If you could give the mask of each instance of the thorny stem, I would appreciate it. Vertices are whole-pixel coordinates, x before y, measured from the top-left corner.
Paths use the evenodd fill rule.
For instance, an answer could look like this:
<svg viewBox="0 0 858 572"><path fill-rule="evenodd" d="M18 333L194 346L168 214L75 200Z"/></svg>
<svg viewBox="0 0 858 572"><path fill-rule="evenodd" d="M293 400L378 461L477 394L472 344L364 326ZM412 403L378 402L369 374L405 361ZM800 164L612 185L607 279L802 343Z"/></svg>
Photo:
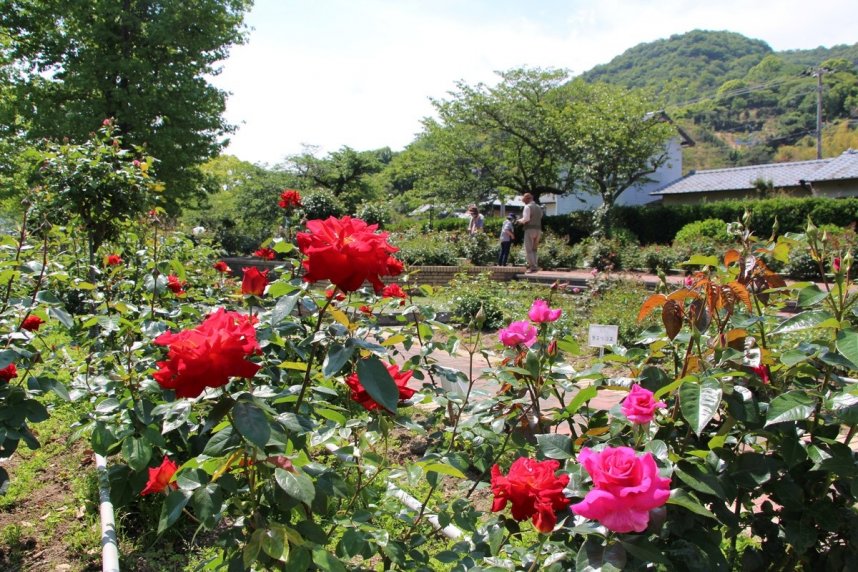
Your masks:
<svg viewBox="0 0 858 572"><path fill-rule="evenodd" d="M17 267L26 236L28 209L25 209L21 225L21 229L16 249L15 260L15 267ZM6 291L4 295L1 312L5 311L8 307L8 301L10 297L13 285L14 278L14 274L12 274L9 279L6 285Z"/></svg>
<svg viewBox="0 0 858 572"><path fill-rule="evenodd" d="M311 348L308 359L304 379L295 406L295 411L298 412L303 401L305 394L310 382L312 367L315 355L315 348ZM326 302L319 312L317 323L313 331L313 337L320 330L324 313L334 300L332 295ZM336 290L335 288L334 294L336 294Z"/></svg>
<svg viewBox="0 0 858 572"><path fill-rule="evenodd" d="M465 498L469 498L473 493L491 469L491 467L495 465L505 451L507 445L511 437L512 430L507 428L505 438L493 460L477 479L475 479L474 483L465 496Z"/></svg>
<svg viewBox="0 0 858 572"><path fill-rule="evenodd" d="M534 560L530 567L529 566L528 572L535 572L538 568L539 559L544 545L548 537L548 534L540 534L541 539L535 555Z"/></svg>
<svg viewBox="0 0 858 572"><path fill-rule="evenodd" d="M858 427L854 424L851 424L844 440L844 444L848 446L850 443L856 431L856 427Z"/></svg>
<svg viewBox="0 0 858 572"><path fill-rule="evenodd" d="M414 321L415 329L419 345L422 349L425 345L420 332L419 313L416 311L412 313ZM422 355L421 357L433 387L437 388L437 383L432 372L431 365L428 361L428 357L426 355Z"/></svg>
<svg viewBox="0 0 858 572"><path fill-rule="evenodd" d="M153 288L150 310L150 315L154 317L156 303L158 291L157 284L157 280L159 273L157 269L158 259L158 227L156 223L154 226L153 241L153 260L154 266L153 273L155 281Z"/></svg>
<svg viewBox="0 0 858 572"><path fill-rule="evenodd" d="M48 252L48 236L46 232L43 244L42 260L41 269L36 281L31 299L30 307L32 308L35 305L36 299L46 272ZM19 331L21 326L21 325L32 312L31 310L27 310L18 327ZM6 347L8 348L12 341L10 337L7 341Z"/></svg>

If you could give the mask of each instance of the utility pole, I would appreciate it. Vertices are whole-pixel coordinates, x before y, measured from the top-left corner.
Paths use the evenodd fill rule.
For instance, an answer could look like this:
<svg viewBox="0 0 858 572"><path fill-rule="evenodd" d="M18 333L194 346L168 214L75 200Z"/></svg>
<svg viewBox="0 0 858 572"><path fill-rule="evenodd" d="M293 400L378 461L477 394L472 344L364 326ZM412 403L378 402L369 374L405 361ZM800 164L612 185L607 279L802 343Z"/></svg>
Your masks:
<svg viewBox="0 0 858 572"><path fill-rule="evenodd" d="M819 67L806 71L803 75L811 75L817 78L817 98L816 131L816 139L817 159L822 159L822 106L823 84L822 80L823 74L832 71L823 67Z"/></svg>

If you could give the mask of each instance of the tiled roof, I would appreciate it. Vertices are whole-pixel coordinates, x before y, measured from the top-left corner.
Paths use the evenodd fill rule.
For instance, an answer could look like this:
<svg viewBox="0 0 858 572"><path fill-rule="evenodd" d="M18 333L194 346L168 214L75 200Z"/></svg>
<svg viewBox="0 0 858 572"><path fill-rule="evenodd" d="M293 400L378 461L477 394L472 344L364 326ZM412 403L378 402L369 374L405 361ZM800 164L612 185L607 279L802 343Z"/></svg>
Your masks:
<svg viewBox="0 0 858 572"><path fill-rule="evenodd" d="M658 195L743 190L751 190L755 188L754 182L759 180L770 181L774 188L799 187L803 181L816 182L840 179L858 179L858 152L850 149L836 158L786 163L779 163L744 167L708 170L693 172L654 191L651 195Z"/></svg>

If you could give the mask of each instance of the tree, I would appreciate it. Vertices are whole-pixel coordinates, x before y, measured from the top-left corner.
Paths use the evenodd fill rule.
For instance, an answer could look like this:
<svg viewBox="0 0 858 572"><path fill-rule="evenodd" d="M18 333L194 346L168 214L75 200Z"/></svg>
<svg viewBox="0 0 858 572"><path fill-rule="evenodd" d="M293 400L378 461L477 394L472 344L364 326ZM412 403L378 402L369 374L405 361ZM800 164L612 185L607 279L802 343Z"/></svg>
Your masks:
<svg viewBox="0 0 858 572"><path fill-rule="evenodd" d="M207 182L196 166L215 156L224 145L223 136L233 129L223 120L226 93L212 86L205 78L218 73L217 62L224 59L230 46L245 41L244 14L252 4L252 0L201 0L190 2L176 0L17 0L3 3L0 9L0 34L6 38L4 55L14 62L18 73L12 78L24 96L2 102L14 105L14 111L26 122L25 129L28 138L68 138L73 142L82 142L107 118L113 118L127 145L146 145L147 152L159 159L159 177L166 187L167 206L174 211L180 203L198 195Z"/></svg>
<svg viewBox="0 0 858 572"><path fill-rule="evenodd" d="M416 143L406 151L422 157L421 182L415 186L432 187L440 194L465 202L481 202L497 192L532 193L536 199L545 192L563 194L571 191L573 182L569 168L575 158L564 154L557 144L560 134L554 121L555 110L565 104L567 92L563 86L568 79L568 72L561 70L516 69L499 73L501 81L493 87L480 83L473 87L459 81L450 99L432 101L440 118L424 120L424 131Z"/></svg>
<svg viewBox="0 0 858 572"><path fill-rule="evenodd" d="M381 171L384 165L390 162L392 153L388 148L370 151L357 151L347 146L343 146L339 150L329 153L322 158L316 156L312 147L306 149L304 153L287 158L287 167L298 175L301 180L300 187L307 190L316 188L329 190L342 202L350 213L354 213L360 203L376 198L377 193L371 177Z"/></svg>

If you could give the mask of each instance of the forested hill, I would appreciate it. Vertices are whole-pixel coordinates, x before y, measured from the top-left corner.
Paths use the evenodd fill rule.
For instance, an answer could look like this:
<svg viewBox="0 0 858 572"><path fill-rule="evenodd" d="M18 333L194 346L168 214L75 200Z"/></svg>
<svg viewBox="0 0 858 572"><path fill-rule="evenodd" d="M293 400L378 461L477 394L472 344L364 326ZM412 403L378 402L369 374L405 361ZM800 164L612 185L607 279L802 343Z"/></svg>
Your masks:
<svg viewBox="0 0 858 572"><path fill-rule="evenodd" d="M583 79L649 90L669 113L691 132L702 146L686 155L686 167L697 169L769 162L775 160L796 160L816 157L811 140L816 126L816 78L807 74L810 69L824 67L823 80L824 150L828 147L827 155L837 154L846 146L858 147L854 126L858 115L858 44L776 52L764 42L731 32L695 30L687 33L633 47L611 61L582 74Z"/></svg>

